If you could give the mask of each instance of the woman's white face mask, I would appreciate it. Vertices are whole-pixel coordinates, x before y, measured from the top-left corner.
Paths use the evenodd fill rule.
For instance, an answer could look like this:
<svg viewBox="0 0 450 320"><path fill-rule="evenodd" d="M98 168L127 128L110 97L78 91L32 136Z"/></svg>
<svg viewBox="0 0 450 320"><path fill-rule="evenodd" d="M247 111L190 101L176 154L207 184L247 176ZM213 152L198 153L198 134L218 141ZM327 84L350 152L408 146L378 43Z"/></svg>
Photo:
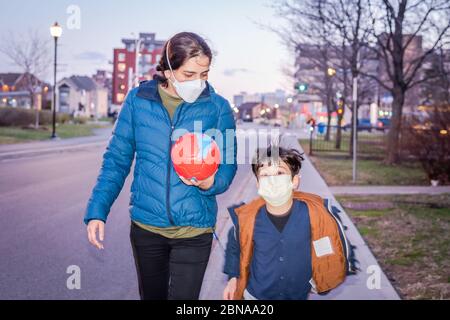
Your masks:
<svg viewBox="0 0 450 320"><path fill-rule="evenodd" d="M293 195L293 185L292 176L289 174L284 174L282 175L277 175L263 176L259 178L259 185L258 194L269 204L276 207L286 204Z"/></svg>
<svg viewBox="0 0 450 320"><path fill-rule="evenodd" d="M192 103L196 101L206 87L206 83L205 80L198 79L194 80L187 81L181 82L177 81L175 77L172 72L172 75L175 81L171 81L177 93L185 102Z"/></svg>
<svg viewBox="0 0 450 320"><path fill-rule="evenodd" d="M187 81L180 82L176 79L169 59L168 50L166 50L166 55L169 66L172 76L173 80L170 80L180 98L182 98L185 102L192 103L196 101L206 87L206 81L199 79Z"/></svg>

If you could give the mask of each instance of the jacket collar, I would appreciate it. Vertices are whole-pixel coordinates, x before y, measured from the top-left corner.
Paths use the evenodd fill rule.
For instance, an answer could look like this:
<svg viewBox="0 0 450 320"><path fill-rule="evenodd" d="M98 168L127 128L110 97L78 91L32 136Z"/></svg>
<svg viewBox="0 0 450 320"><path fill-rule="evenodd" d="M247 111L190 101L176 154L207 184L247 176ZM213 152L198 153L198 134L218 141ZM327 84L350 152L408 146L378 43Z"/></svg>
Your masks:
<svg viewBox="0 0 450 320"><path fill-rule="evenodd" d="M150 81L144 81L140 83L136 96L142 98L153 101L160 102L161 104L161 98L158 92L158 80L152 80ZM206 87L201 94L198 99L193 103L208 101L211 99L211 93L215 92L212 86L206 81Z"/></svg>
<svg viewBox="0 0 450 320"><path fill-rule="evenodd" d="M265 205L265 201L262 197L258 196L258 197L251 201L250 203L244 204L241 203L240 205L234 207L230 207L229 210L238 215L241 214L255 214ZM313 202L317 204L323 204L323 201L321 197L317 195L300 191L295 190L292 197L296 200L307 201Z"/></svg>

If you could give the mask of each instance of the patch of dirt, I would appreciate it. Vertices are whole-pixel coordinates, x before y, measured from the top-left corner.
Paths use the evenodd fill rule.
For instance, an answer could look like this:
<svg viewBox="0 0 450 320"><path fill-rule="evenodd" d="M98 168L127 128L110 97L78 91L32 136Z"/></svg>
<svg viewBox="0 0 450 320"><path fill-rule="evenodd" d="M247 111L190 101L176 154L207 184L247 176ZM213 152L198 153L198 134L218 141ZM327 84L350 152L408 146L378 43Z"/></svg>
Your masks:
<svg viewBox="0 0 450 320"><path fill-rule="evenodd" d="M50 128L45 126L39 126L37 129L34 125L31 125L27 126L22 126L21 129L33 131L50 131Z"/></svg>
<svg viewBox="0 0 450 320"><path fill-rule="evenodd" d="M402 197L392 197L389 202L385 197L375 202L373 198L366 202L356 202L351 199L345 199L341 202L351 216L353 209L357 211L352 219L359 228L369 228L376 232L365 233L364 237L386 274L400 294L403 299L450 299L450 256L449 252L450 234L450 217L446 215L436 215L435 207L447 203L446 199L435 196L419 196L421 205L409 203L405 206ZM393 208L389 213L376 216L370 215L364 216L364 210L384 210L388 208ZM424 207L428 210L423 213ZM378 208L376 203L381 203ZM421 214L416 213L421 209Z"/></svg>

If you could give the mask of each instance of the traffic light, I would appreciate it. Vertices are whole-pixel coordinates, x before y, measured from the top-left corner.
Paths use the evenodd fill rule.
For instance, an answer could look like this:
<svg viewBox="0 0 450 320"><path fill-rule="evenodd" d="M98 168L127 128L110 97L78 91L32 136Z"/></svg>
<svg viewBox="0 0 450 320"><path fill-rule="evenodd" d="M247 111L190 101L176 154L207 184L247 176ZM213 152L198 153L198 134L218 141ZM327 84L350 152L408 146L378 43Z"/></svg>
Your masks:
<svg viewBox="0 0 450 320"><path fill-rule="evenodd" d="M338 106L337 111L336 109L338 115L342 115L344 112L344 102L342 98L340 98L339 100L338 98L337 104L337 108Z"/></svg>
<svg viewBox="0 0 450 320"><path fill-rule="evenodd" d="M297 83L296 85L296 89L301 93L303 93L307 91L308 89L308 84L304 83Z"/></svg>

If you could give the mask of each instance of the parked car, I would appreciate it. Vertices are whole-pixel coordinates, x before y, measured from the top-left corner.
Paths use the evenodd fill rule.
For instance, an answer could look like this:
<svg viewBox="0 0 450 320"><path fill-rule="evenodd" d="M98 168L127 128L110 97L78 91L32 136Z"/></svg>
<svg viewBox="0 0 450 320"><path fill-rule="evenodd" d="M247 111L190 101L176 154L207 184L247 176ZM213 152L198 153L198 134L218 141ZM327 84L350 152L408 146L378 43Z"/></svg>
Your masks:
<svg viewBox="0 0 450 320"><path fill-rule="evenodd" d="M365 118L361 119L358 119L357 124L357 130L360 131L366 131L371 132L372 130L372 126L370 120L371 119ZM348 130L352 130L351 129L352 124L350 122L342 127L344 131Z"/></svg>
<svg viewBox="0 0 450 320"><path fill-rule="evenodd" d="M119 113L121 109L121 106L119 105L115 105L113 104L109 106L108 111L108 117L117 117L117 116Z"/></svg>
<svg viewBox="0 0 450 320"><path fill-rule="evenodd" d="M377 126L376 129L380 131L382 131L386 130L390 128L390 122L391 124L390 118L378 118L377 122Z"/></svg>
<svg viewBox="0 0 450 320"><path fill-rule="evenodd" d="M243 119L244 122L253 122L253 121L252 117L248 114L247 113Z"/></svg>

